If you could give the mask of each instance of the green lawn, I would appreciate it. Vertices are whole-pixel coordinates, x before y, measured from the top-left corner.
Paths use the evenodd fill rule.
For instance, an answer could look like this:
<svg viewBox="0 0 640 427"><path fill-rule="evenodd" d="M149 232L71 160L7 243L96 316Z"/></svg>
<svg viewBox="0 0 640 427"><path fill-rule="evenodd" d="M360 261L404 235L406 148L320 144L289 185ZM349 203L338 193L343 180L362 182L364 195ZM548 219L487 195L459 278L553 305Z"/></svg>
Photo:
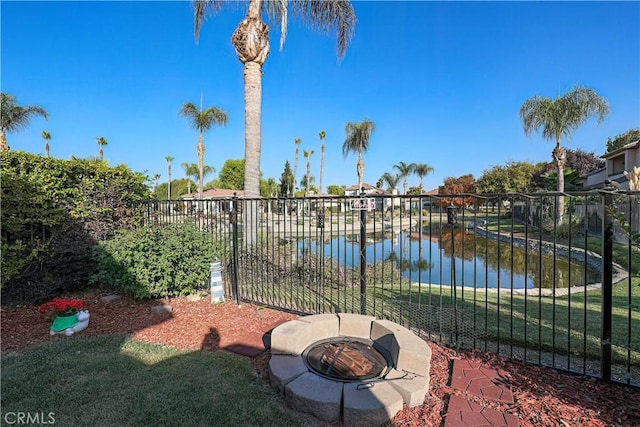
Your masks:
<svg viewBox="0 0 640 427"><path fill-rule="evenodd" d="M277 397L267 383L254 375L249 361L241 357L219 352L199 351L183 352L172 348L133 341L121 336L82 337L78 336L54 341L33 347L24 351L2 355L2 412L53 413L56 425L71 426L139 426L143 425L172 426L192 425L197 426L298 426L298 421L282 409Z"/></svg>

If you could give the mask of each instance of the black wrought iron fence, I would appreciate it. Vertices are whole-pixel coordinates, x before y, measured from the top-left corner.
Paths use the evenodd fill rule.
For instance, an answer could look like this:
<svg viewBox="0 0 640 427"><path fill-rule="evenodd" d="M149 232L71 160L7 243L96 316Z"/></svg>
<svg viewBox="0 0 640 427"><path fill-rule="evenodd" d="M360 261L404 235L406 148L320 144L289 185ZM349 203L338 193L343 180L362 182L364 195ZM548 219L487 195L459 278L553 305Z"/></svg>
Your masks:
<svg viewBox="0 0 640 427"><path fill-rule="evenodd" d="M299 313L325 313L354 312L390 319L406 326L425 338L456 346L494 352L510 358L633 385L640 385L640 246L627 232L640 229L640 195L636 193L587 192L567 194L467 194L428 196L391 196L276 198L154 202L147 204L149 222L155 224L178 222L191 218L216 241L223 241L230 249L224 262L226 293L234 298ZM556 214L561 197L564 203L562 220Z"/></svg>

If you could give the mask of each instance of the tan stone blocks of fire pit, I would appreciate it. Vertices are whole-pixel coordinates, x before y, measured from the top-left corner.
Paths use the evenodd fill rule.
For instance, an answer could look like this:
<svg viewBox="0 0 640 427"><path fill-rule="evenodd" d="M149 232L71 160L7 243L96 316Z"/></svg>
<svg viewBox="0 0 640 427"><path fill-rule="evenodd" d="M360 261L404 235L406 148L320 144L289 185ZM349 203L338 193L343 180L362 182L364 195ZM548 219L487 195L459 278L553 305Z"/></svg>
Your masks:
<svg viewBox="0 0 640 427"><path fill-rule="evenodd" d="M270 383L276 389L278 393L284 393L285 386L296 378L309 371L300 355L295 356L291 355L272 355L269 364Z"/></svg>
<svg viewBox="0 0 640 427"><path fill-rule="evenodd" d="M370 339L372 323L376 317L364 315L345 313L338 314L340 330L338 335L366 339Z"/></svg>
<svg viewBox="0 0 640 427"><path fill-rule="evenodd" d="M339 317L333 314L320 314L316 315L313 315L302 317L297 320L308 323L312 326L310 330L312 342L314 342L328 338L341 335L339 327Z"/></svg>
<svg viewBox="0 0 640 427"><path fill-rule="evenodd" d="M410 407L418 406L424 403L424 398L428 391L430 382L428 375L422 376L405 372L399 371L395 369L391 369L384 378L394 389L400 393L405 403Z"/></svg>
<svg viewBox="0 0 640 427"><path fill-rule="evenodd" d="M285 400L292 408L301 412L309 413L322 420L331 422L340 420L343 388L342 383L323 378L308 371L286 385L285 390Z"/></svg>
<svg viewBox="0 0 640 427"><path fill-rule="evenodd" d="M288 404L295 410L312 414L319 419L330 422L338 421L342 413L344 425L379 425L387 421L402 409L403 402L411 407L422 404L428 391L431 350L427 343L404 327L388 320L377 320L372 316L342 313L338 314L322 314L303 317L284 323L271 332L271 358L269 365L271 383L278 392L283 393ZM324 378L309 369L301 356L306 348L317 341L340 336L369 339L388 353L392 367L384 377L374 381L346 382Z"/></svg>
<svg viewBox="0 0 640 427"><path fill-rule="evenodd" d="M291 320L276 327L271 334L271 353L274 354L300 355L304 350L308 346L313 342L311 331L311 323L298 320Z"/></svg>
<svg viewBox="0 0 640 427"><path fill-rule="evenodd" d="M380 425L386 422L394 416L402 409L403 403L402 395L397 391L387 382L377 382L373 383L345 383L343 389L343 421L346 426L375 426Z"/></svg>
<svg viewBox="0 0 640 427"><path fill-rule="evenodd" d="M375 320L372 325L371 335L370 339L387 350L391 355L393 364L396 369L400 371L405 371L423 376L428 376L430 370L431 350L424 340L421 339L410 331L402 326L387 320Z"/></svg>

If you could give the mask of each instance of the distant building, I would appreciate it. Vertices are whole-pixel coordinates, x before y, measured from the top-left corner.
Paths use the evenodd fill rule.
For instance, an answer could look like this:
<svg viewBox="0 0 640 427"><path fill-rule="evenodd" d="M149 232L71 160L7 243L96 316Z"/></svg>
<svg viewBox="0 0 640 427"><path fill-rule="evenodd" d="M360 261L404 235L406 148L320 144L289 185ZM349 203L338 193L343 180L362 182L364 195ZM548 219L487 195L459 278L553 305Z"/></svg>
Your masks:
<svg viewBox="0 0 640 427"><path fill-rule="evenodd" d="M634 167L640 167L640 140L627 144L616 150L599 156L605 160L605 168L591 173L583 177L583 185L585 189L602 188L606 179L618 183L623 190L629 190L628 180L624 175L624 171L632 171Z"/></svg>

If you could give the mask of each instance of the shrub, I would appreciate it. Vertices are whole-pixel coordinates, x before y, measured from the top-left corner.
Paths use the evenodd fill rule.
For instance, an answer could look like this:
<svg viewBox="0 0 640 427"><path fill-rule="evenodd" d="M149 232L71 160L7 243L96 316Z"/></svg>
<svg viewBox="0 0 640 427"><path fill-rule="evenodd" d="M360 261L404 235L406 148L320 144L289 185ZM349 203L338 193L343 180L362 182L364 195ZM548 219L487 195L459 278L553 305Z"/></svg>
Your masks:
<svg viewBox="0 0 640 427"><path fill-rule="evenodd" d="M197 292L207 287L210 263L219 258L222 253L222 245L211 242L211 236L201 231L192 221L179 224L174 224L160 228L145 227L132 231L125 231L115 238L99 245L95 253L98 265L98 272L92 276L91 283L115 289L137 298L150 298L185 295Z"/></svg>

